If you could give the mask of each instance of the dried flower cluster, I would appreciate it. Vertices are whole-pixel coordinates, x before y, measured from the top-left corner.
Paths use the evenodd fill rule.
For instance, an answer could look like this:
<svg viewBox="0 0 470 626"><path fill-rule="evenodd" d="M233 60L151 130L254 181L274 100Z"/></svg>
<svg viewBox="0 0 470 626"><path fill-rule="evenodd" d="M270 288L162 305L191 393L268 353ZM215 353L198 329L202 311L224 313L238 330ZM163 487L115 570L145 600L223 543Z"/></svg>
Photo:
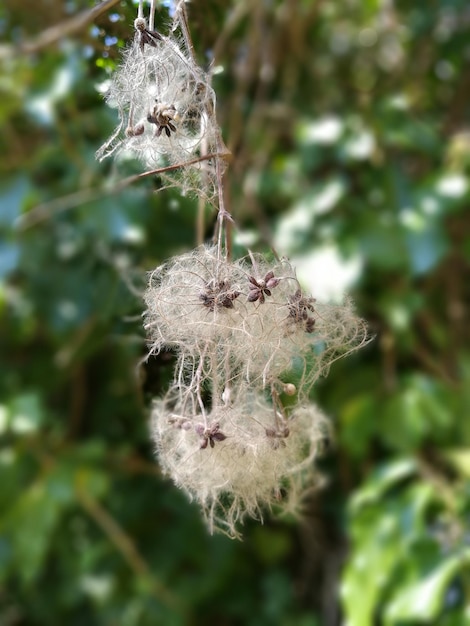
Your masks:
<svg viewBox="0 0 470 626"><path fill-rule="evenodd" d="M236 524L246 515L261 517L263 507L275 505L293 510L298 509L306 487L312 484L314 458L328 433L327 422L317 408L308 403L308 393L313 383L335 359L356 348L366 340L365 324L353 314L349 301L340 306L322 306L303 291L288 260L271 263L257 254L231 263L219 253L217 247L202 246L194 251L174 258L152 272L145 296L146 305L145 326L153 353L172 347L178 355L174 381L165 398L156 402L153 412L153 430L162 466L178 485L201 504L211 528L221 528L236 536Z"/></svg>
<svg viewBox="0 0 470 626"><path fill-rule="evenodd" d="M340 306L324 306L303 291L288 260L270 261L257 254L234 262L228 258L226 222L232 220L224 207L223 178L224 147L215 116L215 95L204 72L194 62L183 0L176 4L174 24L169 36L164 36L144 20L141 0L135 26L135 37L112 81L107 101L118 107L120 123L111 137L98 152L99 158L131 152L147 167L165 176L179 169L179 177L170 181L186 192L192 189L200 199L211 202L218 210L215 246L203 246L169 260L151 273L146 295L145 327L150 343L150 355L172 348L177 357L173 382L164 397L156 401L152 412L152 431L162 469L202 507L210 529L220 529L232 536L238 535L238 525L246 515L262 519L263 509L275 506L293 512L299 511L304 495L318 481L313 462L328 434L328 421L307 398L312 385L334 360L361 346L368 339L364 323L356 317L348 300Z"/></svg>
<svg viewBox="0 0 470 626"><path fill-rule="evenodd" d="M236 523L246 515L261 519L265 507L275 505L297 514L301 497L315 484L314 459L326 435L326 421L315 406L297 407L287 419L261 395L243 389L241 394L225 402L221 401L206 410L192 402L197 394L189 389L173 388L166 397L155 404L153 415L153 426L161 466L179 486L200 503L210 530L219 529L232 536L237 536Z"/></svg>
<svg viewBox="0 0 470 626"><path fill-rule="evenodd" d="M197 250L173 258L150 274L150 282L145 297L147 308L145 326L151 345L151 352L156 353L163 349L176 348L183 359L196 357L210 346L216 346L230 364L231 379L242 379L250 385L265 388L291 368L294 357L296 362L296 377L302 380L298 391L304 399L315 380L324 373L332 362L364 342L366 335L365 324L355 316L349 301L345 301L342 306L317 304L312 297L303 293L292 266L287 260L269 263L259 254L232 263L219 255L217 247L200 246Z"/></svg>
<svg viewBox="0 0 470 626"><path fill-rule="evenodd" d="M113 75L107 97L108 103L119 110L119 123L112 135L98 151L96 156L101 160L112 155L116 156L130 154L139 159L147 170L151 170L179 166L163 176L168 184L179 186L184 193L193 192L206 196L206 200L212 201L215 193L215 165L212 159L204 160L208 155L216 154L221 143L219 131L215 118L215 95L206 75L194 61L183 38L178 36L181 26L178 19L178 13L172 30L168 36L148 30L144 17L138 17L135 21L135 37L124 54L122 63Z"/></svg>

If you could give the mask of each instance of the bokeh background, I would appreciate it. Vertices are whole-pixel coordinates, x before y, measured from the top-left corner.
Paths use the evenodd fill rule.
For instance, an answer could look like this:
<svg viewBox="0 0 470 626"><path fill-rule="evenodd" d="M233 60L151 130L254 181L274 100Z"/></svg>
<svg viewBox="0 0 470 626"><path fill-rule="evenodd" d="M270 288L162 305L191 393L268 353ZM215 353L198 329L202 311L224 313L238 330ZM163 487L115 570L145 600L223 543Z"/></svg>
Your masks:
<svg viewBox="0 0 470 626"><path fill-rule="evenodd" d="M204 67L212 63L220 124L233 157L227 180L227 196L238 226L234 251L276 249L296 262L301 280L318 297L336 300L349 293L376 337L365 349L337 363L315 387L313 397L331 417L336 437L320 464L326 485L308 500L303 523L266 516L263 525L247 521L242 542L207 534L197 508L158 472L148 432L149 406L171 378L172 356L166 353L145 362L146 347L141 325L144 274L167 258L195 246L198 202L169 190L159 193L155 177L118 189L124 177L140 171L138 163L97 163L94 154L117 123L116 111L106 107L101 94L131 32L136 9L130 0L114 3L93 22L68 22L94 4L86 0L5 0L0 7L0 176L0 625L5 626L236 626L412 626L416 625L461 626L470 622L470 370L469 331L470 271L470 7L466 0L407 1L403 0L193 0L187 7L197 56ZM171 2L159 5L156 26L166 31ZM204 234L210 238L215 216L206 210Z"/></svg>

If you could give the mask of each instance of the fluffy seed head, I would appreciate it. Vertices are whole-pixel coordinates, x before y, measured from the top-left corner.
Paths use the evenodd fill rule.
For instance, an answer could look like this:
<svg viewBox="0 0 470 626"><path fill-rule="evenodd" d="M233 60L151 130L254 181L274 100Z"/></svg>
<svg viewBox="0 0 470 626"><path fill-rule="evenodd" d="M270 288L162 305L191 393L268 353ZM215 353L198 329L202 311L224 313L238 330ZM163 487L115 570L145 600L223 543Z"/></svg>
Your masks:
<svg viewBox="0 0 470 626"><path fill-rule="evenodd" d="M198 355L203 359L210 358L227 363L231 372L231 382L236 375L256 386L266 387L294 368L300 397L305 398L313 382L326 371L333 361L367 342L367 331L364 322L355 316L350 300L340 305L322 305L301 290L293 268L287 260L272 263L260 256L252 256L232 263L219 255L216 248L202 246L192 252L174 258L151 273L145 300L147 307L144 324L151 343L151 352L157 352L166 347L176 348L183 355Z"/></svg>
<svg viewBox="0 0 470 626"><path fill-rule="evenodd" d="M179 23L168 37L149 31L143 18L136 18L135 23L136 33L133 41L124 53L122 62L113 75L106 99L110 105L118 108L119 124L111 136L96 153L99 161L111 155L120 156L132 155L141 161L146 169L158 169L166 166L181 165L174 173L165 175L168 183L179 186L184 193L194 191L210 200L214 195L215 176L214 165L210 160L184 165L200 156L217 152L219 131L215 116L215 95L204 72L197 66L182 40L177 37Z"/></svg>
<svg viewBox="0 0 470 626"><path fill-rule="evenodd" d="M145 324L153 352L172 346L177 354L174 382L164 399L156 401L152 415L152 428L160 462L165 472L202 507L210 528L222 529L233 537L237 534L237 525L246 515L261 518L263 509L279 504L293 510L317 477L312 462L324 437L325 421L318 409L309 404L307 398L312 383L327 369L331 362L365 342L367 337L364 323L355 316L348 301L341 306L321 305L301 289L292 266L287 260L271 262L255 254L235 262L228 261L215 247L202 246L192 252L175 257L151 273L146 298ZM282 394L293 397L289 408L283 407Z"/></svg>
<svg viewBox="0 0 470 626"><path fill-rule="evenodd" d="M243 403L240 398L231 406L218 406L205 415L189 402L181 402L185 392L175 393L174 388L164 399L156 402L152 414L152 431L162 469L193 499L199 503L211 529L223 530L232 536L238 535L237 525L246 515L261 518L264 510L275 505L283 506L282 492L295 493L295 504L299 505L313 474L313 462L325 436L326 420L314 405L297 407L282 425L277 423L273 409L262 396L247 394ZM291 497L285 502L292 511L294 504Z"/></svg>

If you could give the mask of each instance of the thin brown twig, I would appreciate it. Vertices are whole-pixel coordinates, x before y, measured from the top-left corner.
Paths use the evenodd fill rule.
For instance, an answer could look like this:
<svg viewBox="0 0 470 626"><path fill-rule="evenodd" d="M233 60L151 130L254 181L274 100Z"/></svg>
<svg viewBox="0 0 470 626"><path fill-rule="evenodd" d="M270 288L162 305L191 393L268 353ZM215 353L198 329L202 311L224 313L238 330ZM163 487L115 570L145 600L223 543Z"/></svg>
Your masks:
<svg viewBox="0 0 470 626"><path fill-rule="evenodd" d="M84 11L69 19L54 25L45 30L32 40L22 42L17 46L5 45L0 48L0 60L21 54L32 54L55 43L64 37L80 31L119 2L119 0L105 0L90 9Z"/></svg>
<svg viewBox="0 0 470 626"><path fill-rule="evenodd" d="M202 197L200 195L198 198L198 204L196 220L196 242L197 246L203 245L204 239L205 217L205 203Z"/></svg>
<svg viewBox="0 0 470 626"><path fill-rule="evenodd" d="M176 9L176 14L180 13L180 23L183 36L190 55L193 62L196 64L194 47L190 33L188 22L187 13L185 4L184 0L180 0Z"/></svg>
<svg viewBox="0 0 470 626"><path fill-rule="evenodd" d="M148 564L139 552L131 538L101 504L83 488L77 488L77 497L81 505L108 537L113 544L117 548L136 575L146 578L151 581L152 589L155 596L164 604L172 609L179 610L177 600L169 589L152 574Z"/></svg>
<svg viewBox="0 0 470 626"><path fill-rule="evenodd" d="M176 10L175 15L179 17L179 23L187 49L193 63L197 65L195 51L189 27L188 17L186 7L184 0L179 0ZM204 212L205 204L201 196L199 196L197 219L196 220L196 237L198 245L202 244L204 237L204 222L205 214ZM219 199L219 203L218 207L220 216L223 209L223 201L221 202L221 193L223 193L222 180L220 173L221 169L220 158L216 156L216 166L217 184ZM218 144L217 149L218 153L224 153L226 149L219 132ZM215 113L212 107L207 107L207 113L211 118ZM211 76L209 73L208 77L210 81Z"/></svg>
<svg viewBox="0 0 470 626"><path fill-rule="evenodd" d="M220 254L222 247L222 239L225 252L229 256L231 248L231 243L230 232L228 225L233 221L231 216L225 208L224 185L223 177L224 173L224 168L222 167L220 155L225 153L226 148L219 128L217 140L217 154L215 161L218 196L218 218L215 229L214 238L217 242L218 252ZM192 61L196 63L195 53L189 27L186 6L184 0L179 0L175 13L179 14L181 30ZM211 108L207 107L207 112L209 116L215 115L215 111Z"/></svg>
<svg viewBox="0 0 470 626"><path fill-rule="evenodd" d="M457 389L459 386L459 381L454 378L446 371L445 366L443 366L437 358L422 345L418 345L413 349L412 353L423 366L423 367L443 381L453 389Z"/></svg>
<svg viewBox="0 0 470 626"><path fill-rule="evenodd" d="M189 161L141 173L127 178L122 181L122 183L130 184L140 179L153 175L157 175L165 172L192 165L204 161L212 159L219 159L228 160L232 154L227 151L219 152L203 155Z"/></svg>
<svg viewBox="0 0 470 626"><path fill-rule="evenodd" d="M229 152L213 153L201 156L186 162L164 167L130 176L118 182L112 187L101 187L97 189L91 189L83 190L66 195L48 202L37 205L19 218L16 223L16 228L21 231L25 230L52 217L53 214L73 208L82 204L108 195L112 195L120 192L127 187L141 179L199 163L200 162L216 158L219 159L227 159L231 156Z"/></svg>
<svg viewBox="0 0 470 626"><path fill-rule="evenodd" d="M76 484L75 494L78 501L84 509L103 531L121 554L135 574L149 580L154 596L164 605L178 613L182 613L181 604L174 595L152 572L148 564L138 550L132 539L96 498L95 499L82 484ZM34 450L44 469L50 471L57 466L57 456L53 456L42 448Z"/></svg>
<svg viewBox="0 0 470 626"><path fill-rule="evenodd" d="M180 25L184 40L192 61L196 63L194 47L189 28L186 8L184 2L180 0L175 13L175 19L178 14L180 15ZM198 197L198 206L196 220L196 241L198 246L202 244L204 240L205 210L205 203L203 198L200 194Z"/></svg>

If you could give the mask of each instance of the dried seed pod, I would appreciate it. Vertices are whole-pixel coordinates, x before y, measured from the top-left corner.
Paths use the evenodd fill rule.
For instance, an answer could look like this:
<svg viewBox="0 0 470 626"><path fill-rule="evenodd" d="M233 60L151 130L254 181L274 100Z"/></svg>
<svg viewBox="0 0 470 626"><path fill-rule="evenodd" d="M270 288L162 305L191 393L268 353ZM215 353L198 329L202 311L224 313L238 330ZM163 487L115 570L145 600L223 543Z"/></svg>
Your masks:
<svg viewBox="0 0 470 626"><path fill-rule="evenodd" d="M131 126L129 125L126 129L126 136L129 137L136 137L141 135L144 133L145 129L144 125L141 123L135 126Z"/></svg>

